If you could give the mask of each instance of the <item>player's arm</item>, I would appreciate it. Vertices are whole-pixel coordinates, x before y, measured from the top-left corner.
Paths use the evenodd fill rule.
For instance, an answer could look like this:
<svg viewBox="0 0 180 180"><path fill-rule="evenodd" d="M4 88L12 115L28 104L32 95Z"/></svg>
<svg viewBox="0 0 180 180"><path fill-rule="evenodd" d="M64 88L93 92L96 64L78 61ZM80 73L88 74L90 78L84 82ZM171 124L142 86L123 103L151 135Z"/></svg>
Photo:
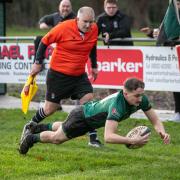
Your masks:
<svg viewBox="0 0 180 180"><path fill-rule="evenodd" d="M119 144L143 144L147 143L149 135L150 134L144 135L146 136L141 136L137 138L132 138L121 136L118 134L117 135L118 127L118 122L113 120L106 120L104 136L104 139L106 143Z"/></svg>
<svg viewBox="0 0 180 180"><path fill-rule="evenodd" d="M150 109L149 110L144 112L145 114L151 122L153 124L154 128L159 135L160 135L163 140L163 141L165 144L169 144L170 142L170 135L167 133L166 132L162 123L159 119L157 115L153 109L152 108Z"/></svg>

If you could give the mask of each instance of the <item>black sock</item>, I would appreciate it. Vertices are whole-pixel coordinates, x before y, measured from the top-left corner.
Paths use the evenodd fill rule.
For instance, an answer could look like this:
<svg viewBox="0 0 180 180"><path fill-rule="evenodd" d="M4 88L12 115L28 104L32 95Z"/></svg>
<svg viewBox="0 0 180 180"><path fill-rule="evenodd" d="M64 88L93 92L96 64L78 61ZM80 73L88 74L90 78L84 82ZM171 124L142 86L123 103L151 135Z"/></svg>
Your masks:
<svg viewBox="0 0 180 180"><path fill-rule="evenodd" d="M40 134L33 134L32 137L33 144L34 143L40 142Z"/></svg>
<svg viewBox="0 0 180 180"><path fill-rule="evenodd" d="M46 124L37 124L36 126L32 126L31 129L31 133L35 134L45 131L52 131L52 124L50 123Z"/></svg>
<svg viewBox="0 0 180 180"><path fill-rule="evenodd" d="M35 115L32 119L32 121L39 123L40 122L47 117L45 113L44 112L43 108L42 107L40 108L39 109L36 113Z"/></svg>
<svg viewBox="0 0 180 180"><path fill-rule="evenodd" d="M98 140L97 135L97 131L95 130L89 132L90 141L93 141Z"/></svg>

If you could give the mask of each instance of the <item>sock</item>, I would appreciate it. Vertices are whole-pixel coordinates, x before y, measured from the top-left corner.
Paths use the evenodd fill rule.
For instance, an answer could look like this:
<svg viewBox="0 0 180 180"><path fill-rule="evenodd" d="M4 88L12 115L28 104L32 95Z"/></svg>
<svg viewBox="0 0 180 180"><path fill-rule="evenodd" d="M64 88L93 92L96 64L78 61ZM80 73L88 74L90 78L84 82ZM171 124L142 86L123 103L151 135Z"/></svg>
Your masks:
<svg viewBox="0 0 180 180"><path fill-rule="evenodd" d="M95 130L89 132L90 141L93 141L98 140L97 135L97 131Z"/></svg>
<svg viewBox="0 0 180 180"><path fill-rule="evenodd" d="M32 121L39 123L40 122L47 117L45 113L44 112L43 108L42 107L40 108L39 109L36 113L35 115L32 119Z"/></svg>
<svg viewBox="0 0 180 180"><path fill-rule="evenodd" d="M53 124L52 123L48 123L47 126L47 130L52 131L52 126Z"/></svg>
<svg viewBox="0 0 180 180"><path fill-rule="evenodd" d="M32 126L31 128L31 132L34 134L35 134L45 131L52 131L52 124L50 123L46 124L37 124L36 126Z"/></svg>
<svg viewBox="0 0 180 180"><path fill-rule="evenodd" d="M33 143L41 142L40 137L40 133L38 134L34 134L32 135L32 139Z"/></svg>

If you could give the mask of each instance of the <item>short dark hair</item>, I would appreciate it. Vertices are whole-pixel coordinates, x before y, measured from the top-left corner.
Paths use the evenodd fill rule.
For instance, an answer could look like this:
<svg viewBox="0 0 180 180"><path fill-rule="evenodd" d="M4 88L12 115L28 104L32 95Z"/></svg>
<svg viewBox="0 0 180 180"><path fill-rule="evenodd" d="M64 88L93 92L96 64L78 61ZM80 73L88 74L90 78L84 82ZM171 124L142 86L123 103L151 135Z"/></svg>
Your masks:
<svg viewBox="0 0 180 180"><path fill-rule="evenodd" d="M104 3L105 6L107 3L110 3L118 5L118 0L105 0Z"/></svg>
<svg viewBox="0 0 180 180"><path fill-rule="evenodd" d="M133 91L139 88L143 88L144 90L145 86L145 83L142 81L136 78L130 78L125 81L124 86L128 91Z"/></svg>

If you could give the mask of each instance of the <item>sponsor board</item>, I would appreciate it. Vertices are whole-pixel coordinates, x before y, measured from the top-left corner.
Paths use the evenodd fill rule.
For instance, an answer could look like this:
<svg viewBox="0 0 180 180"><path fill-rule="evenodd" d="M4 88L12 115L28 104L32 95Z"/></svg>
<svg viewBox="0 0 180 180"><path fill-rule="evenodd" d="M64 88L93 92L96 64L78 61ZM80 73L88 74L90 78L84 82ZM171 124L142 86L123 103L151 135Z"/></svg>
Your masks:
<svg viewBox="0 0 180 180"><path fill-rule="evenodd" d="M109 48L105 46L98 46L97 53L98 65L98 69L99 73L96 81L92 83L95 88L116 88L114 89L122 88L124 80L130 77L136 77L143 80L146 85L146 90L167 91L180 91L180 75L178 59L177 55L180 50L178 48L166 47L144 47L140 46L132 47L126 47L110 46ZM34 45L27 43L0 43L0 83L19 83L24 84L30 71L32 65L34 61ZM53 49L50 45L46 51L46 58L44 62L45 70L38 75L37 80L37 84L45 84L45 80L47 71L49 64L50 59ZM88 75L91 80L91 67L90 62L88 62L86 68Z"/></svg>

